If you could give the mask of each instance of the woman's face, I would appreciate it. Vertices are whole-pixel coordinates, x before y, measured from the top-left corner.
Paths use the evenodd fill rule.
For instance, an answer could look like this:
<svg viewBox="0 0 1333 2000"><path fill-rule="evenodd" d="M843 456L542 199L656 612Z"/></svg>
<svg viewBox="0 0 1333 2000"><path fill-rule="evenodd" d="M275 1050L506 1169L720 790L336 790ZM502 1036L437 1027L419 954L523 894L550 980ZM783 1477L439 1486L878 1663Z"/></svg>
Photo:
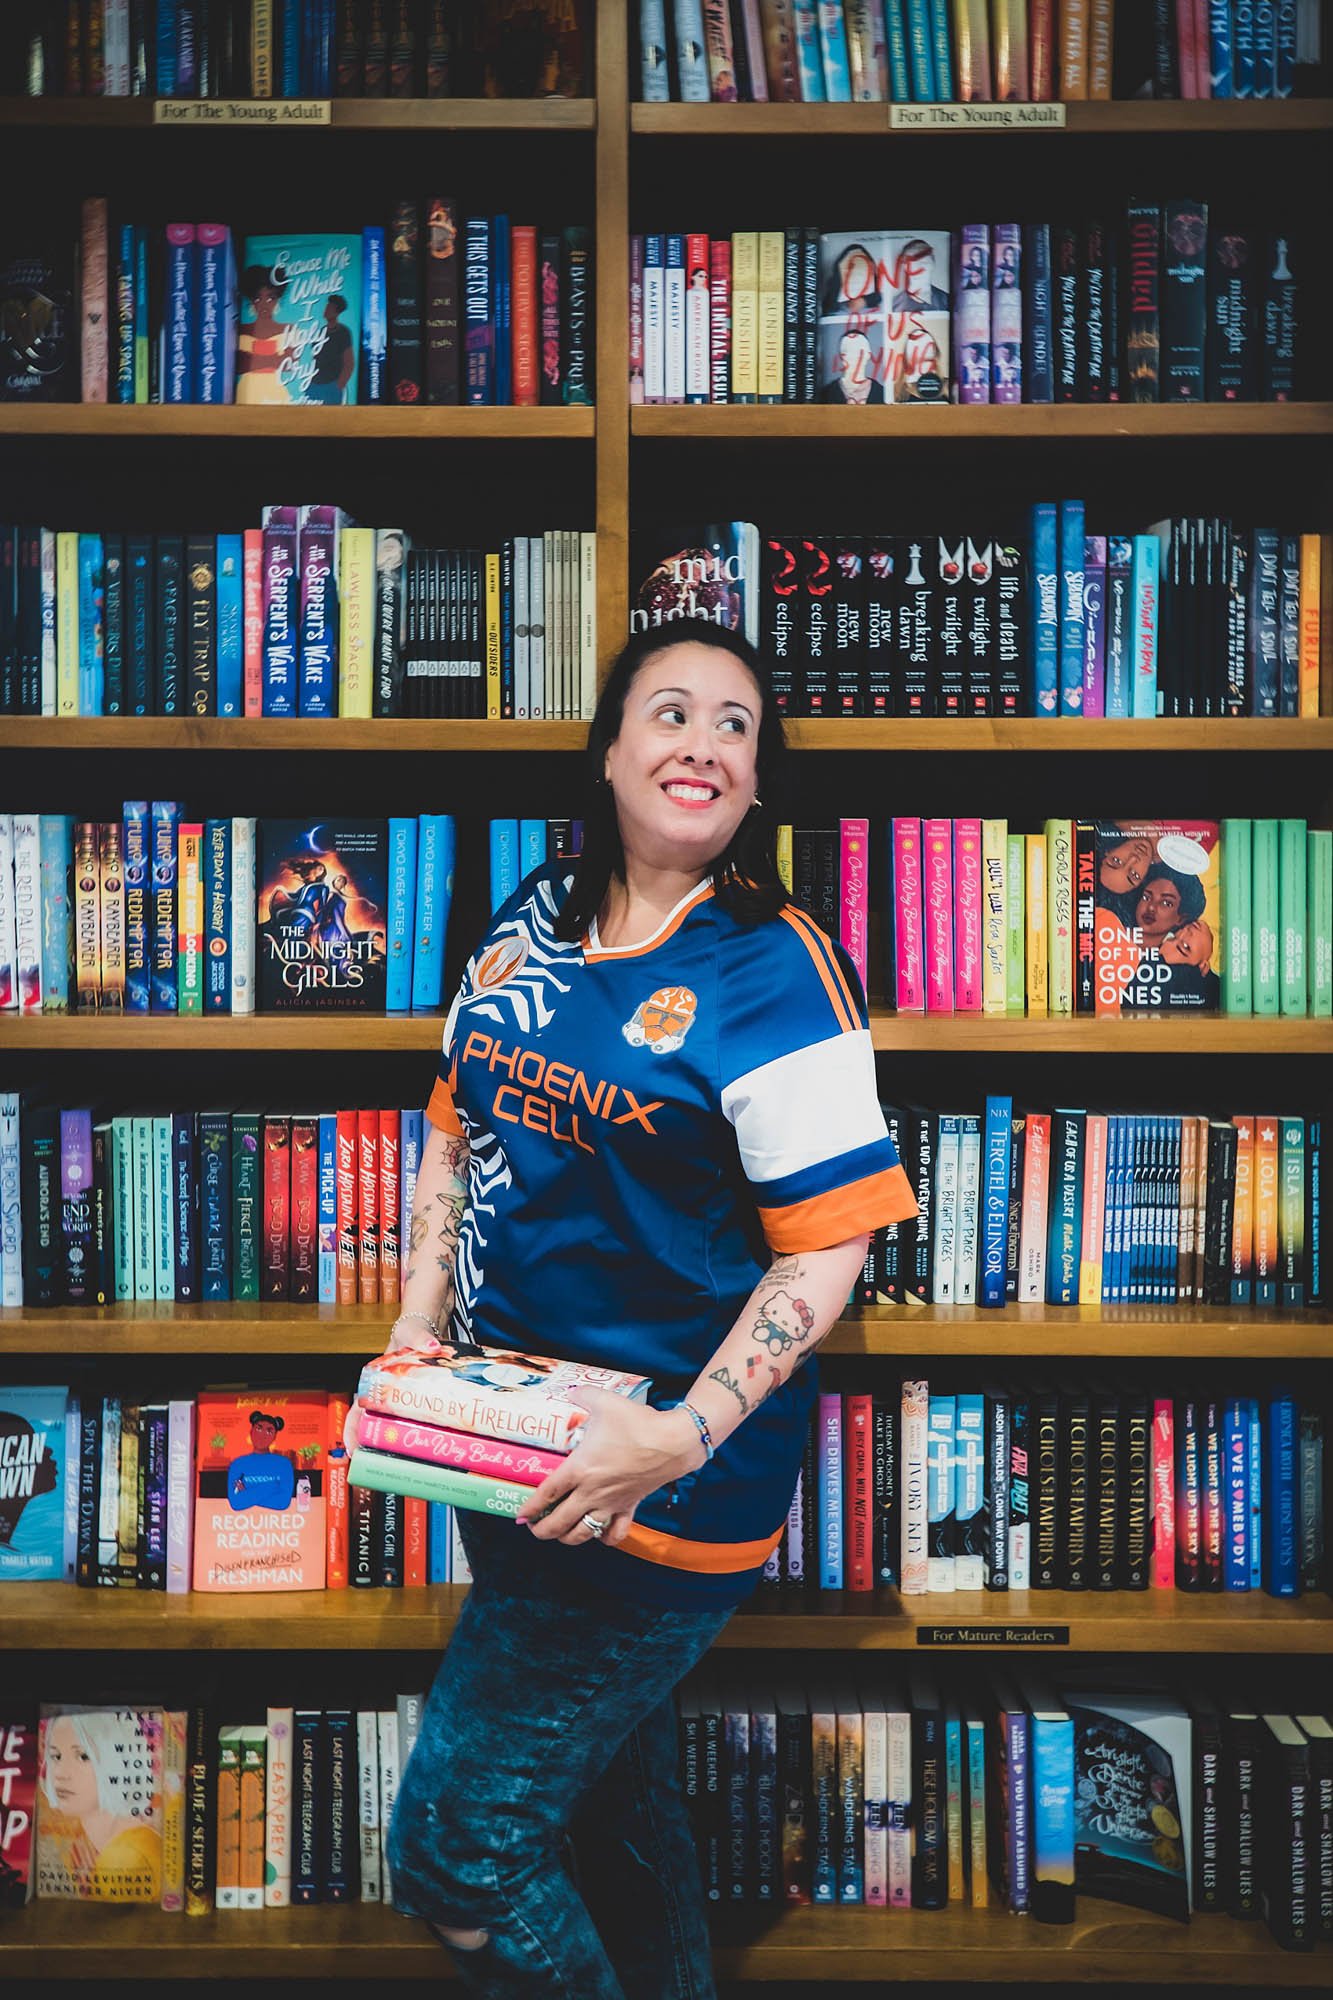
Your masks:
<svg viewBox="0 0 1333 2000"><path fill-rule="evenodd" d="M1175 884L1168 879L1159 878L1146 885L1139 896L1136 908L1136 924L1146 938L1161 938L1168 931L1177 927L1181 920L1181 904L1180 893Z"/></svg>
<svg viewBox="0 0 1333 2000"><path fill-rule="evenodd" d="M1147 838L1136 837L1126 839L1104 856L1100 866L1099 877L1102 886L1114 893L1122 894L1138 888L1154 858L1152 844Z"/></svg>
<svg viewBox="0 0 1333 2000"><path fill-rule="evenodd" d="M53 1720L48 1732L46 1745L47 1787L61 1811L79 1818L85 1818L96 1811L99 1805L96 1771L77 1734L72 1717L61 1717Z"/></svg>
<svg viewBox="0 0 1333 2000"><path fill-rule="evenodd" d="M267 287L260 287L255 296L255 311L257 317L266 318L271 317L275 314L279 296L275 288Z"/></svg>
<svg viewBox="0 0 1333 2000"><path fill-rule="evenodd" d="M1163 938L1160 948L1161 958L1167 963L1197 966L1202 971L1208 969L1214 942L1210 927L1201 920L1194 920L1178 926L1170 936Z"/></svg>
<svg viewBox="0 0 1333 2000"><path fill-rule="evenodd" d="M605 775L613 789L619 827L626 855L656 867L701 872L724 850L754 801L761 695L748 669L731 654L683 641L649 658L637 671L628 690L620 732L606 752Z"/></svg>

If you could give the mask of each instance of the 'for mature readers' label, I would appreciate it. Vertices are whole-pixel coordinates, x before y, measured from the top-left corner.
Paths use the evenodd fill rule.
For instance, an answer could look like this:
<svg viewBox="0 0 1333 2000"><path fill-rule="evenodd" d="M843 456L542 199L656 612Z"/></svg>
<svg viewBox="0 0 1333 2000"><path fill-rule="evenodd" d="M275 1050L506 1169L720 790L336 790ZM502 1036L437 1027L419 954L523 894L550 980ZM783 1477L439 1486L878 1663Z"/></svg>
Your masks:
<svg viewBox="0 0 1333 2000"><path fill-rule="evenodd" d="M895 104L889 107L889 127L894 132L929 131L960 131L1063 130L1067 124L1065 103L977 103L941 104Z"/></svg>
<svg viewBox="0 0 1333 2000"><path fill-rule="evenodd" d="M244 125L281 126L328 126L332 123L330 100L297 99L283 100L225 100L155 99L153 105L153 126L195 125L200 126Z"/></svg>
<svg viewBox="0 0 1333 2000"><path fill-rule="evenodd" d="M1066 1646L1070 1645L1070 1629L1068 1625L1023 1626L1019 1625L951 1625L947 1626L919 1626L916 1635L918 1646L964 1646L983 1645L1017 1647L1045 1647Z"/></svg>

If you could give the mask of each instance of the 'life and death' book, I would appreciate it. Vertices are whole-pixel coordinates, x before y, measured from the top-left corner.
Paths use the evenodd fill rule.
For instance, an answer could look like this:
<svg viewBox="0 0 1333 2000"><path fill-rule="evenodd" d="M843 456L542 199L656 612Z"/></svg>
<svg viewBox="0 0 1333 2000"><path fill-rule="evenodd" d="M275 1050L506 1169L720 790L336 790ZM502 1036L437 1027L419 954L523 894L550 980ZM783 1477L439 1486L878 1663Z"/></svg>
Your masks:
<svg viewBox="0 0 1333 2000"><path fill-rule="evenodd" d="M388 867L387 821L322 819L314 821L268 820L259 822L260 884L258 903L259 1005L263 1011L384 1011L386 1004L386 922Z"/></svg>

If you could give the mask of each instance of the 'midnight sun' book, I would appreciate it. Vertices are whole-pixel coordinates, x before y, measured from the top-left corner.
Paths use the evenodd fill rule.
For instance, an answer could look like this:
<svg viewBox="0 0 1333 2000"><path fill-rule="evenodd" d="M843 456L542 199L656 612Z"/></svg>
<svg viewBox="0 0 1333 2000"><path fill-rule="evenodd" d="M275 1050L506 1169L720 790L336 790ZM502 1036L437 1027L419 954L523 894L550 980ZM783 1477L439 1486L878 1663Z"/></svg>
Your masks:
<svg viewBox="0 0 1333 2000"><path fill-rule="evenodd" d="M387 821L322 819L314 821L264 820L259 827L261 872L258 902L259 1004L262 1011L384 1011L386 1003L386 924L388 861Z"/></svg>

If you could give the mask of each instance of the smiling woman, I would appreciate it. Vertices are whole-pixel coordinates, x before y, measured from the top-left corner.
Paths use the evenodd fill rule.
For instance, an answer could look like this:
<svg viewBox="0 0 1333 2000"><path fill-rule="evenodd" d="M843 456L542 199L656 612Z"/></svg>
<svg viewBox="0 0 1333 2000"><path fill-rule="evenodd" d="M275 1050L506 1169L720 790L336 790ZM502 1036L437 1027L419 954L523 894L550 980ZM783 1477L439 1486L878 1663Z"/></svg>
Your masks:
<svg viewBox="0 0 1333 2000"><path fill-rule="evenodd" d="M786 1520L818 1382L808 1362L844 1304L872 1229L916 1212L879 1108L864 1000L850 961L784 893L763 798L782 756L782 730L763 660L739 636L695 620L634 638L612 668L591 726L584 845L578 863L537 870L498 913L471 962L446 1024L396 1340L418 1345L448 1317L453 1338L628 1370L651 1378L646 1405L589 1390L578 1447L532 1492L515 1524L469 1513L458 1520L476 1579L430 1697L388 1836L396 1903L430 1922L472 1992L621 2000L627 1993L706 2000L713 1993L706 1922L676 1766L672 1691L754 1584ZM568 1835L578 1863L577 1887L561 1856Z"/></svg>

